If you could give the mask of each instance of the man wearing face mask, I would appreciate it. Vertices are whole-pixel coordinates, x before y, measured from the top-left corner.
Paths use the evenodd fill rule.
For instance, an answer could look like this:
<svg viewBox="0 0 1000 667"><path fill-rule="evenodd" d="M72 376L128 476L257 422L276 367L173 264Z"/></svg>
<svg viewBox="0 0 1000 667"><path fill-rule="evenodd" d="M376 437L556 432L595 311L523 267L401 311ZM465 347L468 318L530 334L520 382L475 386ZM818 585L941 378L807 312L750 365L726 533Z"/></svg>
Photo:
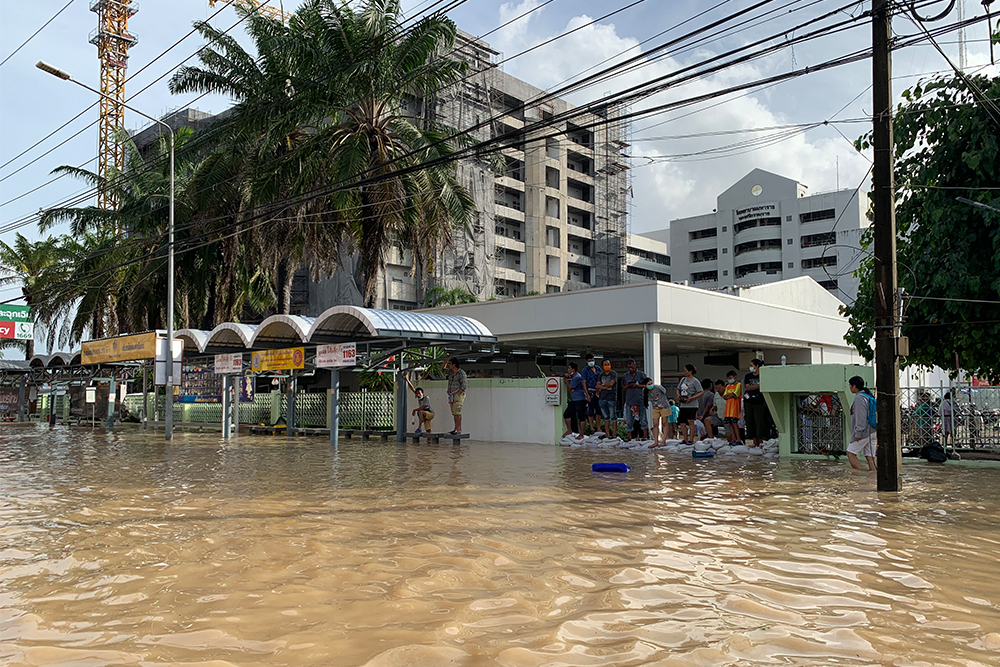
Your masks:
<svg viewBox="0 0 1000 667"><path fill-rule="evenodd" d="M759 370L765 363L760 359L753 359L750 363L750 372L745 376L744 387L746 434L748 440L752 438L755 446L759 446L768 436L771 422L771 417L765 400L760 388Z"/></svg>
<svg viewBox="0 0 1000 667"><path fill-rule="evenodd" d="M601 424L600 420L601 414L599 403L599 392L597 388L599 380L600 373L596 366L594 354L588 353L586 356L586 365L581 374L585 382L587 391L587 422L591 427L591 433L596 433L601 430Z"/></svg>
<svg viewBox="0 0 1000 667"><path fill-rule="evenodd" d="M616 372L612 370L611 360L604 359L602 366L603 372L600 376L597 387L599 391L599 404L604 423L606 437L611 438L617 436L617 386L618 376Z"/></svg>

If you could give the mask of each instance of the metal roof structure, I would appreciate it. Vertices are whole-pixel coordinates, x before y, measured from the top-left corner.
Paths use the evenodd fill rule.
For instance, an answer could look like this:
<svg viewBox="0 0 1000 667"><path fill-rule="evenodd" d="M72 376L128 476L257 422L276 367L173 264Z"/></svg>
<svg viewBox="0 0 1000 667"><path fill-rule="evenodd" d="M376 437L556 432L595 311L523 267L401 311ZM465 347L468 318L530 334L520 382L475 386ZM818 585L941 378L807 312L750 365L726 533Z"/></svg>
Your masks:
<svg viewBox="0 0 1000 667"><path fill-rule="evenodd" d="M257 325L229 322L220 324L210 331L191 329L179 329L175 335L184 342L185 353L206 355L340 342L376 343L380 341L421 345L431 345L445 343L494 343L498 340L484 324L469 317L408 311L393 311L346 306L334 306L315 318L291 315L272 315Z"/></svg>

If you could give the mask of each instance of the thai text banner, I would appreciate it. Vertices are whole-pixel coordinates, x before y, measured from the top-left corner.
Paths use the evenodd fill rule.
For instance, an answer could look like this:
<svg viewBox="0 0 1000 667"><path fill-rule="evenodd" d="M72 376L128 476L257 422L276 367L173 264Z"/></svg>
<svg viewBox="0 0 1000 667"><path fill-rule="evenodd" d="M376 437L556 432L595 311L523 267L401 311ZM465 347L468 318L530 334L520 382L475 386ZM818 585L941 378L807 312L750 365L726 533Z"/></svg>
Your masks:
<svg viewBox="0 0 1000 667"><path fill-rule="evenodd" d="M304 369L304 347L282 349L253 351L251 361L251 368L252 372Z"/></svg>
<svg viewBox="0 0 1000 667"><path fill-rule="evenodd" d="M117 362L145 360L154 359L155 349L156 333L148 333L125 336L102 340L83 342L81 348L81 364L88 365Z"/></svg>

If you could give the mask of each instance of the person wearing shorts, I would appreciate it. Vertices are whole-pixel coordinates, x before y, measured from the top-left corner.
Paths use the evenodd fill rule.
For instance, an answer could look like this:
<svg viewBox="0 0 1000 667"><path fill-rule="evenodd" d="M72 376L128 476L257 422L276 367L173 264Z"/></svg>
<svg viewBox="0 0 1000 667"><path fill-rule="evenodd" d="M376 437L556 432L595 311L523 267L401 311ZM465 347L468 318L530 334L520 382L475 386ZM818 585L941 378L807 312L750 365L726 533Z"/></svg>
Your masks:
<svg viewBox="0 0 1000 667"><path fill-rule="evenodd" d="M669 402L670 408L670 413L668 420L667 439L674 439L677 437L678 421L680 412L680 408L677 406L675 401L672 398Z"/></svg>
<svg viewBox="0 0 1000 667"><path fill-rule="evenodd" d="M648 431L649 427L644 402L644 388L649 377L637 368L637 362L633 359L627 359L627 372L622 378L625 400L626 441L631 440L634 428L638 424L642 430L644 439L648 437Z"/></svg>
<svg viewBox="0 0 1000 667"><path fill-rule="evenodd" d="M612 368L611 360L604 360L602 366L603 371L599 377L597 386L599 406L604 423L605 434L609 438L617 436L617 387L618 375Z"/></svg>
<svg viewBox="0 0 1000 667"><path fill-rule="evenodd" d="M599 393L597 389L600 374L600 370L597 368L595 358L593 354L589 353L586 356L586 364L582 370L581 375L585 382L587 390L587 422L591 427L591 432L595 433L601 430L601 412L599 404Z"/></svg>
<svg viewBox="0 0 1000 667"><path fill-rule="evenodd" d="M467 375L465 371L461 369L459 360L450 358L450 354L447 358L449 370L447 391L454 422L454 430L449 434L454 435L462 433L462 410L468 386Z"/></svg>
<svg viewBox="0 0 1000 667"><path fill-rule="evenodd" d="M432 420L435 414L430 404L429 398L422 387L414 387L408 376L405 381L413 392L418 402L418 406L411 411L411 414L417 418L418 426L415 432L419 433L423 432L430 433L431 429Z"/></svg>
<svg viewBox="0 0 1000 667"><path fill-rule="evenodd" d="M564 377L565 382L569 391L569 400L563 414L566 430L562 437L565 437L573 433L577 433L579 438L583 438L583 427L587 420L587 389L585 381L579 371L576 363L571 362Z"/></svg>
<svg viewBox="0 0 1000 667"><path fill-rule="evenodd" d="M652 378L647 378L646 385L652 417L652 434L655 446L662 446L666 444L669 428L668 423L671 413L670 404L666 390L662 385L655 384Z"/></svg>
<svg viewBox="0 0 1000 667"><path fill-rule="evenodd" d="M726 425L727 440L732 444L741 444L739 423L742 417L743 390L736 371L732 370L727 373L726 383L722 393L725 402L724 421Z"/></svg>
<svg viewBox="0 0 1000 667"><path fill-rule="evenodd" d="M698 399L704 394L701 382L695 377L696 367L690 363L684 366L683 376L678 385L677 396L680 408L679 421L681 436L685 443L692 444L698 438L694 423L698 416Z"/></svg>
<svg viewBox="0 0 1000 667"><path fill-rule="evenodd" d="M855 376L849 379L850 390L855 396L851 409L851 434L852 438L847 450L849 463L855 470L864 470L858 456L865 456L869 472L877 472L876 446L877 448L876 429L869 422L869 411L873 409L874 399L869 389L865 387L864 380L859 376Z"/></svg>

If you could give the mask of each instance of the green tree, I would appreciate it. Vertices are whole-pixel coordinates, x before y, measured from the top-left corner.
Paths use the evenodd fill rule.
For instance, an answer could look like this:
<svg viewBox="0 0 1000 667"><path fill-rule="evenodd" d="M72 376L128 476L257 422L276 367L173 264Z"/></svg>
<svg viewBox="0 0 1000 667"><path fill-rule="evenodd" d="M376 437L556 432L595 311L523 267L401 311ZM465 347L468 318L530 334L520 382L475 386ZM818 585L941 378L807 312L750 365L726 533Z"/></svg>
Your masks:
<svg viewBox="0 0 1000 667"><path fill-rule="evenodd" d="M436 286L429 289L426 294L425 307L432 307L476 303L478 299L475 294L464 288L458 287L449 289L441 286Z"/></svg>
<svg viewBox="0 0 1000 667"><path fill-rule="evenodd" d="M959 197L1000 209L1000 109L995 101L1000 97L1000 79L972 75L967 82L956 76L923 81L905 93L894 118L898 280L908 295L901 330L910 340L910 355L903 363L914 366L937 366L954 371L957 359L961 369L992 378L1000 374L1000 272L1000 213L959 201ZM847 339L867 359L873 358L874 310L873 260L869 257L859 266L860 287L856 301L844 309L851 323ZM858 139L858 149L870 146L871 134Z"/></svg>

